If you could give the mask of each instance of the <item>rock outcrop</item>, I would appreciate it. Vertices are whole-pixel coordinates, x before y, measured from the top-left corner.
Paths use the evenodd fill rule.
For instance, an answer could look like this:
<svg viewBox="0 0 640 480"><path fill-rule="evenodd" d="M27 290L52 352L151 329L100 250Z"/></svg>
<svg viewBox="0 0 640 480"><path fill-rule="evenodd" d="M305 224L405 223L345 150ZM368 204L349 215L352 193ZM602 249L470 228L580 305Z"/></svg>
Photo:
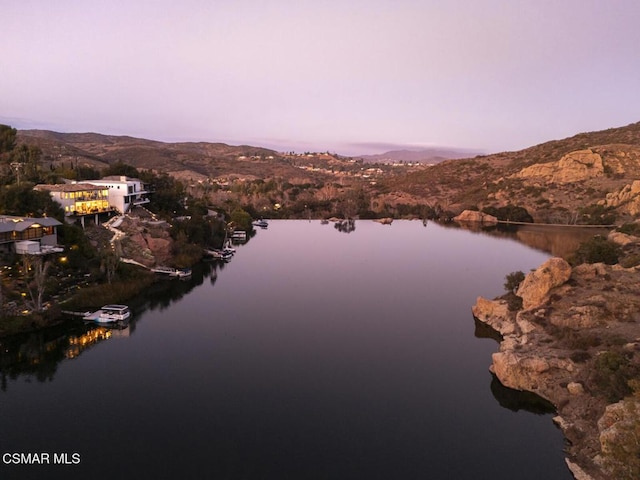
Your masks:
<svg viewBox="0 0 640 480"><path fill-rule="evenodd" d="M622 246L627 245L634 243L637 243L640 239L637 237L630 235L617 231L611 231L607 237L608 240Z"/></svg>
<svg viewBox="0 0 640 480"><path fill-rule="evenodd" d="M630 184L625 186L620 190L618 192L608 193L603 201L599 202L607 208L615 208L624 213L634 216L638 216L640 213L640 180L635 180Z"/></svg>
<svg viewBox="0 0 640 480"><path fill-rule="evenodd" d="M604 175L604 164L601 156L589 149L585 149L572 152L562 157L559 161L532 165L523 169L514 176L525 179L534 178L541 179L548 182L560 184L565 184L572 183L592 178L599 177Z"/></svg>
<svg viewBox="0 0 640 480"><path fill-rule="evenodd" d="M490 326L502 335L499 350L493 354L490 369L502 384L511 388L535 393L555 404L558 414L553 420L562 430L567 440L567 465L577 480L603 480L611 478L637 478L640 462L630 470L627 458L637 459L637 444L628 436L640 428L640 400L629 397L610 405L611 390L607 390L611 376L622 374L615 371L617 361L623 362L631 372L640 370L640 287L637 267L625 268L603 264L581 265L572 269L563 259L552 258L525 277L517 293L523 297L524 309L515 312L509 310L505 299L490 300L479 297L472 310L477 320ZM607 353L607 359L614 359L613 363L602 363L598 358Z"/></svg>
<svg viewBox="0 0 640 480"><path fill-rule="evenodd" d="M453 220L457 222L468 223L477 223L490 225L499 223L496 217L482 212L470 210L465 210L453 219Z"/></svg>
<svg viewBox="0 0 640 480"><path fill-rule="evenodd" d="M523 299L523 308L526 310L537 306L543 303L548 297L549 293L552 289L561 285L568 281L571 275L571 266L562 258L556 257L550 259L534 271L528 274L520 285L516 294Z"/></svg>

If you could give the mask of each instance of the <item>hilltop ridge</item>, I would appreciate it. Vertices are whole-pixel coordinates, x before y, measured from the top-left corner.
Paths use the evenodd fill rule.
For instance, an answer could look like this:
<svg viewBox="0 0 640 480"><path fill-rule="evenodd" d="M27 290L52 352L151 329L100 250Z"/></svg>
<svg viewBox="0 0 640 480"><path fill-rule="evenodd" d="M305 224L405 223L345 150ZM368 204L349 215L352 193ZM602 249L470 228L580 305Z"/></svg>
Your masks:
<svg viewBox="0 0 640 480"><path fill-rule="evenodd" d="M371 165L354 158L325 153L283 153L256 146L232 146L221 143L193 142L168 143L131 137L84 133L59 133L41 130L18 131L19 142L41 148L43 163L52 166L74 164L101 169L113 163L124 162L137 168L165 172L195 187L189 193L207 197L212 203L222 198L216 185L227 185L223 200L264 209L267 204L277 203L285 208L279 214L294 217L303 213L321 216L341 215L369 218L376 217L428 216L430 211L450 212L449 218L466 209L482 210L516 206L525 209L536 223L599 224L622 223L636 218L640 209L640 121L626 126L593 132L580 133L565 139L553 140L521 150L446 161L433 165L406 164L401 166L379 163ZM215 196L207 189L196 189L197 185L214 187ZM260 181L271 185L266 190Z"/></svg>

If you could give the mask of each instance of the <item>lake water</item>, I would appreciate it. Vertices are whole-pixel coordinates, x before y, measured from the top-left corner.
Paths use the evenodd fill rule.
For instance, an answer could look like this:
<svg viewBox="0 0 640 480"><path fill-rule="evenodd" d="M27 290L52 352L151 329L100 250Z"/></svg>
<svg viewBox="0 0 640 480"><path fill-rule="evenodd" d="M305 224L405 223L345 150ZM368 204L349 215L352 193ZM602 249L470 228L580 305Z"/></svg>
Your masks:
<svg viewBox="0 0 640 480"><path fill-rule="evenodd" d="M0 394L0 453L49 452L51 465L0 465L0 478L72 478L345 479L572 479L563 461L563 437L551 420L552 414L534 398L501 387L487 370L498 345L477 328L470 310L478 295L492 297L502 294L505 274L536 267L549 256L508 238L500 238L418 222L396 221L390 226L359 220L354 231L347 234L316 221L271 221L268 230L260 230L227 265L201 265L189 282L174 281L140 300L129 329L115 332L79 324L17 339L2 339L2 390ZM68 453L67 465L54 465L53 453Z"/></svg>

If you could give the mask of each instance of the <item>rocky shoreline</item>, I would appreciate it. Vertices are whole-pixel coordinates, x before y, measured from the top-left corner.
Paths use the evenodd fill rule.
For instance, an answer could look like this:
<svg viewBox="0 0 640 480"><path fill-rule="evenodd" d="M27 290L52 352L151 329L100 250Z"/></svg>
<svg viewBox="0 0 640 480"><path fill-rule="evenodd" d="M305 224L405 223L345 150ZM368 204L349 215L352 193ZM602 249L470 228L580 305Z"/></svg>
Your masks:
<svg viewBox="0 0 640 480"><path fill-rule="evenodd" d="M490 369L502 384L511 388L535 393L551 402L558 410L554 421L562 430L567 441L566 462L575 478L598 480L613 478L637 478L639 463L638 457L639 447L627 438L640 431L640 389L631 388L640 371L640 296L639 267L624 268L619 265L583 264L572 268L564 259L552 258L526 276L515 294L522 299L522 308L516 309L505 299L490 300L479 297L472 309L475 318L498 332L502 339L499 350L493 354Z"/></svg>

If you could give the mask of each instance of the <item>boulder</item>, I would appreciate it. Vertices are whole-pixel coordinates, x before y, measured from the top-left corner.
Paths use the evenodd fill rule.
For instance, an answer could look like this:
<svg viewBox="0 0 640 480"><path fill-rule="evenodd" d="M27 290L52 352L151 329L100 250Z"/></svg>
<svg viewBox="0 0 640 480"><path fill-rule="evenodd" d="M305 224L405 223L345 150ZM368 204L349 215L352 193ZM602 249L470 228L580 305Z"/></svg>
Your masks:
<svg viewBox="0 0 640 480"><path fill-rule="evenodd" d="M550 393L562 380L571 375L574 370L574 364L570 360L548 356L541 356L531 353L521 354L501 344L501 351L493 354L491 370L504 386L518 390L534 392L548 399Z"/></svg>
<svg viewBox="0 0 640 480"><path fill-rule="evenodd" d="M525 279L521 283L516 294L523 299L523 309L528 309L539 306L547 300L549 293L552 289L562 285L568 281L571 275L571 267L563 258L555 257L548 260L534 271L526 275Z"/></svg>
<svg viewBox="0 0 640 480"><path fill-rule="evenodd" d="M602 277L607 274L607 266L603 263L596 263L594 264L582 264L575 267L573 271L576 275L582 279L587 280L592 280L599 277Z"/></svg>
<svg viewBox="0 0 640 480"><path fill-rule="evenodd" d="M453 219L457 222L467 222L487 224L494 224L498 223L498 219L496 217L482 212L469 210L465 210Z"/></svg>
<svg viewBox="0 0 640 480"><path fill-rule="evenodd" d="M556 162L552 162L532 165L523 169L514 176L525 179L532 178L538 178L552 183L565 184L586 180L592 178L599 177L604 175L604 165L601 156L589 149L585 149L569 153Z"/></svg>
<svg viewBox="0 0 640 480"><path fill-rule="evenodd" d="M603 203L605 207L619 208L622 212L635 216L640 215L640 180L634 180L632 184L624 186L620 191L607 194Z"/></svg>
<svg viewBox="0 0 640 480"><path fill-rule="evenodd" d="M611 231L607 237L608 240L622 246L638 242L638 237L633 236L625 234L621 232L615 231Z"/></svg>
<svg viewBox="0 0 640 480"><path fill-rule="evenodd" d="M516 330L516 326L514 322L510 320L510 316L506 300L489 300L482 297L478 297L476 303L472 308L472 312L475 318L491 327L503 336L513 334Z"/></svg>
<svg viewBox="0 0 640 480"><path fill-rule="evenodd" d="M597 423L600 443L602 453L606 455L621 449L621 445L632 443L638 441L631 438L633 434L636 422L638 422L637 413L640 408L640 401L630 398L607 406L604 413Z"/></svg>
<svg viewBox="0 0 640 480"><path fill-rule="evenodd" d="M584 394L584 389L582 384L578 382L570 382L567 386L567 388L568 392L572 395L580 395Z"/></svg>

